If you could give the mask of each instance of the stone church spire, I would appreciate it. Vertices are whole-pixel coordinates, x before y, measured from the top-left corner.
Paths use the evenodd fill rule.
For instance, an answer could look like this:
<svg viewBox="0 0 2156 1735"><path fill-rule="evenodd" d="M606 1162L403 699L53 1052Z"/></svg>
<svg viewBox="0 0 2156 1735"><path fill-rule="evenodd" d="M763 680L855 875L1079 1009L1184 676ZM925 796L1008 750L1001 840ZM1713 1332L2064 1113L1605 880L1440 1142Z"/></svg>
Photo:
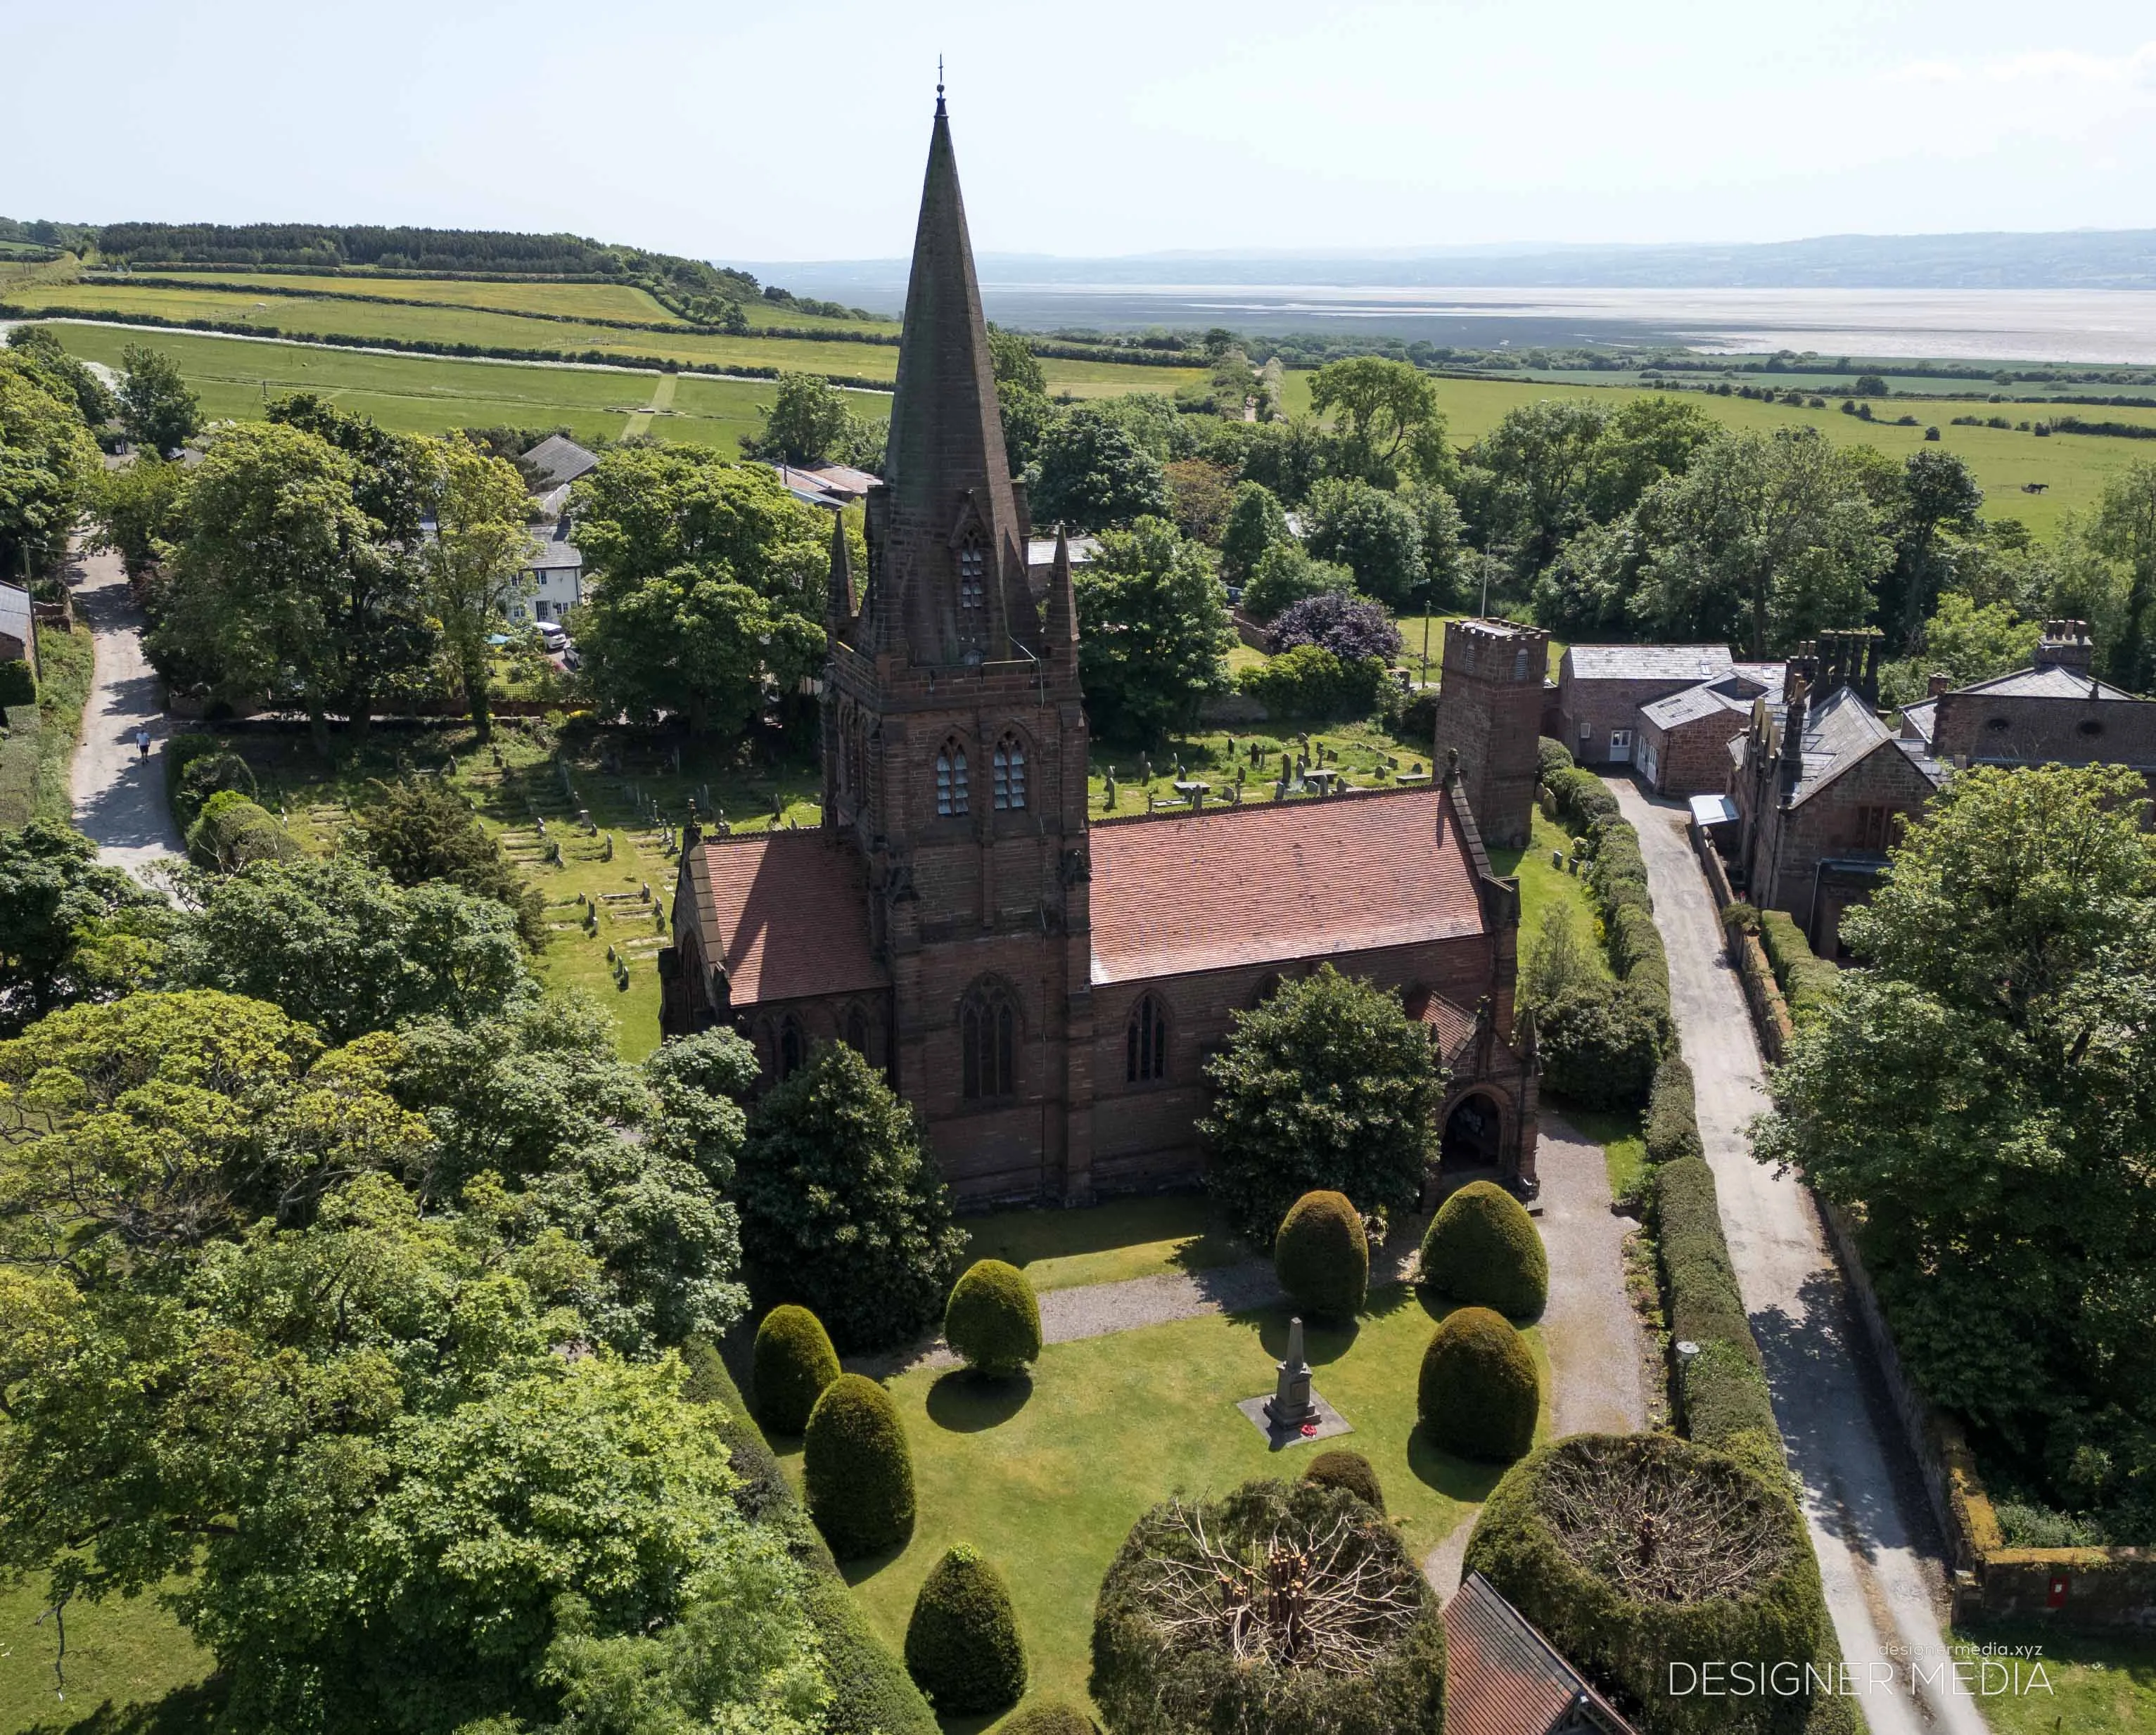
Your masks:
<svg viewBox="0 0 2156 1735"><path fill-rule="evenodd" d="M933 666L1001 662L1034 654L1040 628L1026 579L1024 529L1009 475L988 346L948 122L940 95L931 140L907 294L882 485L869 497L870 573L861 649L900 651L912 663Z"/></svg>

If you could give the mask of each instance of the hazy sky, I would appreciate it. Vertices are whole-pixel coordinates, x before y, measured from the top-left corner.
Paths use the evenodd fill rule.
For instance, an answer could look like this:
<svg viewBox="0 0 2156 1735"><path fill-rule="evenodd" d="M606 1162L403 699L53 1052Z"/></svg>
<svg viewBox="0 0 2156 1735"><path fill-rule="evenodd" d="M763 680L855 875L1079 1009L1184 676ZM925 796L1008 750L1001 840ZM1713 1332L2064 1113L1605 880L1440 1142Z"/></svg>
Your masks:
<svg viewBox="0 0 2156 1735"><path fill-rule="evenodd" d="M810 3L805 5L372 0L372 3L0 0L0 213L82 219L317 219L572 231L721 260L855 258L902 253L910 238L939 50L947 57L952 115L977 247L1092 255L1181 248L1392 247L1455 243L1757 240L1830 233L2156 226L2156 6L2018 0L1521 1L1407 5L1090 0L1084 5Z"/></svg>

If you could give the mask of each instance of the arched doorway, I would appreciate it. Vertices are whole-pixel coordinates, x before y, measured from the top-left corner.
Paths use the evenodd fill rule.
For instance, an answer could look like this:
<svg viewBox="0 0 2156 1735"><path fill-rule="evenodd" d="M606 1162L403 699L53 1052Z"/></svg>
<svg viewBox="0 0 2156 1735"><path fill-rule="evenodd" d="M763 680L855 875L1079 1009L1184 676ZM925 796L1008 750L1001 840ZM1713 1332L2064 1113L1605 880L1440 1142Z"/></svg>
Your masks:
<svg viewBox="0 0 2156 1735"><path fill-rule="evenodd" d="M1440 1172L1446 1176L1480 1170L1496 1170L1500 1165L1503 1116L1498 1104L1489 1096L1478 1091L1464 1096L1453 1108L1445 1120L1440 1142Z"/></svg>

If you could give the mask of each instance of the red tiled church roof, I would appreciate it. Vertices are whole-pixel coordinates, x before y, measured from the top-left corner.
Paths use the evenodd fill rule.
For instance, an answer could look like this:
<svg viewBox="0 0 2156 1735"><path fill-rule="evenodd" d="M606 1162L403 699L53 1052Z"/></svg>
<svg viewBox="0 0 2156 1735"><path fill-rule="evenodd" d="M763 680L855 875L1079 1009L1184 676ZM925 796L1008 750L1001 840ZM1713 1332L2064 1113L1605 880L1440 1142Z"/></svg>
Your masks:
<svg viewBox="0 0 2156 1735"><path fill-rule="evenodd" d="M725 962L735 1007L882 988L888 978L871 952L867 922L868 898L865 868L853 851L828 844L819 833L776 832L756 837L707 841L692 847L687 869L696 889L699 933L706 960Z"/></svg>
<svg viewBox="0 0 2156 1735"><path fill-rule="evenodd" d="M1445 1721L1446 1735L1633 1735L1631 1727L1479 1573L1471 1573L1443 1610L1447 1649Z"/></svg>
<svg viewBox="0 0 2156 1735"><path fill-rule="evenodd" d="M1485 931L1480 896L1450 798L1430 788L1283 803L1215 808L1204 814L1096 824L1091 834L1092 982L1112 983L1472 936ZM1435 836L1440 800L1446 814L1444 844Z"/></svg>

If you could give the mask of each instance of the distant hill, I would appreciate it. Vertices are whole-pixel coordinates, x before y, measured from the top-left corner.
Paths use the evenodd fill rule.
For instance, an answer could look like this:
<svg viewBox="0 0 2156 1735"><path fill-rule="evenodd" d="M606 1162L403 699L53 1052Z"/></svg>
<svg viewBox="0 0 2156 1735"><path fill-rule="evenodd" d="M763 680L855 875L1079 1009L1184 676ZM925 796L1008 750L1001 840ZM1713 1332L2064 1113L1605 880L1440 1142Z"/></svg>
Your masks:
<svg viewBox="0 0 2156 1735"><path fill-rule="evenodd" d="M2156 289L2156 228L2029 234L1995 233L1905 236L1840 235L1766 244L1589 246L1440 247L1355 250L1184 251L1101 259L983 252L978 261L983 281L1078 285L1323 284L1341 286L1558 288L1999 290L2003 289ZM819 293L872 293L903 279L903 261L876 259L752 267L806 282Z"/></svg>

